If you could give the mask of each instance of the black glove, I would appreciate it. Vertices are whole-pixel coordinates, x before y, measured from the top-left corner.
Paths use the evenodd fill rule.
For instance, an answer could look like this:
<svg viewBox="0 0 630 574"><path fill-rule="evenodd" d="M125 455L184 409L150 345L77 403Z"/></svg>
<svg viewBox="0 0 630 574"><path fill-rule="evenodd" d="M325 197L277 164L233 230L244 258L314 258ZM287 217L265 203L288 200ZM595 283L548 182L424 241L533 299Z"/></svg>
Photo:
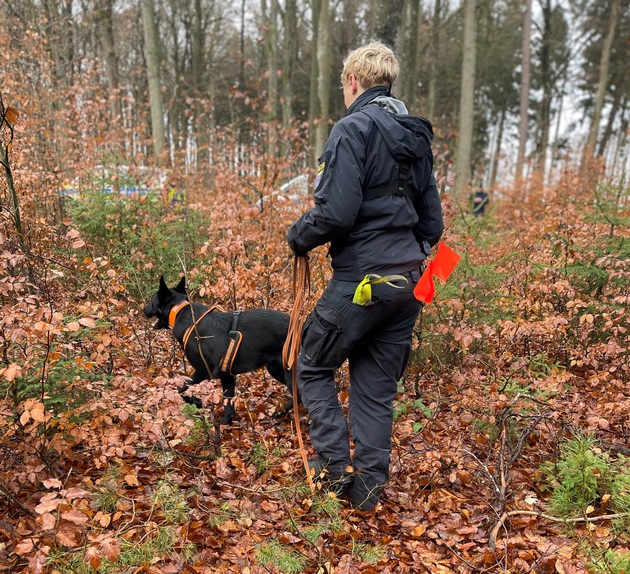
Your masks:
<svg viewBox="0 0 630 574"><path fill-rule="evenodd" d="M299 256L306 255L307 251L301 249L296 245L297 233L293 225L289 230L287 239L289 247L295 256Z"/></svg>

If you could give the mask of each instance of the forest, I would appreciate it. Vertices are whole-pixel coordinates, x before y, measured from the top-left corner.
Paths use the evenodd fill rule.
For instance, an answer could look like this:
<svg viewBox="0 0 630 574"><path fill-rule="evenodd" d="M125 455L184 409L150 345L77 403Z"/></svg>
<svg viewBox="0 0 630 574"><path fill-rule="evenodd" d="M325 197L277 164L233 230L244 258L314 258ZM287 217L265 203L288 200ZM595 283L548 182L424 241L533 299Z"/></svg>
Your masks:
<svg viewBox="0 0 630 574"><path fill-rule="evenodd" d="M630 572L630 183L630 0L0 0L0 574L455 573L623 574ZM295 299L293 256L286 242L287 228L312 205L316 162L330 128L345 112L339 77L346 53L373 38L394 48L402 70L392 93L434 124L434 167L447 227L442 240L462 257L448 281L436 280L436 295L415 324L411 362L397 385L390 481L376 510L362 513L327 489L311 490L304 477L298 432L309 451L307 411L299 409L301 431L281 407L287 398L283 386L262 370L238 376L235 422L222 426L223 398L218 380L204 381L195 391L204 408L184 403L178 392L190 367L169 330L157 330L142 310L163 276L170 286L185 276L191 300L230 309L269 308L290 313ZM304 294L304 312L311 310L332 272L325 246L310 253L310 291ZM473 212L470 197L478 190L488 193L484 213ZM347 404L348 374L345 365L338 374L340 399Z"/></svg>

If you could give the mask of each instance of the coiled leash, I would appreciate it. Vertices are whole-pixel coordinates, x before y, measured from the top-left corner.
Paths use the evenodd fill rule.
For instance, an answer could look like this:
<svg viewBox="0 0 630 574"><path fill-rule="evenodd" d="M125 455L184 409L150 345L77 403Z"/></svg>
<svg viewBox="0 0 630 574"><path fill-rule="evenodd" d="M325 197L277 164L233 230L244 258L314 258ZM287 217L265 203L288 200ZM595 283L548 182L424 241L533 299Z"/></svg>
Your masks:
<svg viewBox="0 0 630 574"><path fill-rule="evenodd" d="M285 369L292 370L292 381L293 411L297 438L307 479L311 492L315 492L315 485L309 468L307 454L304 446L300 422L299 413L297 378L297 359L300 347L303 322L302 312L305 292L310 292L310 273L307 255L295 256L294 262L292 291L294 299L293 307L291 312L288 333L283 348L283 364Z"/></svg>
<svg viewBox="0 0 630 574"><path fill-rule="evenodd" d="M372 292L371 285L385 284L391 287L399 289L404 288L408 283L408 279L401 275L389 275L383 277L377 274L367 274L359 284L354 294L353 301L354 304L362 306L368 306L373 304L372 297Z"/></svg>

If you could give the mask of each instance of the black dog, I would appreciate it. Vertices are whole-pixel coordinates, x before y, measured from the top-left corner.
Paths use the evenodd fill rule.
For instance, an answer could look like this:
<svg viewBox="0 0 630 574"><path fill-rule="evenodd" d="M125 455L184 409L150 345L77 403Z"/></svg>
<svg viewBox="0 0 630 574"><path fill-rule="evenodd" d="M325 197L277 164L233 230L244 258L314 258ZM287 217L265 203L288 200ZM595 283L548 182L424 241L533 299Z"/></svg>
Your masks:
<svg viewBox="0 0 630 574"><path fill-rule="evenodd" d="M158 290L142 311L148 318L157 317L156 329L171 328L174 338L183 346L186 357L195 370L189 383L178 389L185 402L201 407L201 401L197 398L182 395L190 386L198 384L206 379L220 378L226 405L222 424L230 424L234 417L235 375L252 371L264 366L275 379L285 384L291 393L291 374L283 368L282 351L289 327L289 315L268 309L253 309L240 312L215 312L198 303L189 303L183 276L176 288L169 288L161 276ZM235 338L240 342L236 349L230 346L230 341ZM291 402L287 402L285 409L290 408Z"/></svg>

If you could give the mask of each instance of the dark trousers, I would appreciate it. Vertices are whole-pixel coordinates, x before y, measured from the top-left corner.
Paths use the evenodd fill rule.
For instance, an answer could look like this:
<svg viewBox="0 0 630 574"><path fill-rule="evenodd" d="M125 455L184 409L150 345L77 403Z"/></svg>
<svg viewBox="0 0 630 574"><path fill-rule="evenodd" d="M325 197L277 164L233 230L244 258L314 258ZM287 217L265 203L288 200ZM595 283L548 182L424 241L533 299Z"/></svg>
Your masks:
<svg viewBox="0 0 630 574"><path fill-rule="evenodd" d="M419 272L406 273L409 283L404 289L397 289L385 284L372 286L372 305L362 306L351 303L358 282L331 280L305 323L300 354L298 360L298 384L302 400L311 417L310 439L322 462L332 469L354 465L357 474L350 488L351 499L360 501L370 496L378 499L378 494L388 479L393 418L393 400L397 391L397 385L409 360L413 328L422 304L413 297L413 289L419 278ZM349 399L350 428L354 445L354 459L350 453L348 425L340 405L333 372L349 359L350 386Z"/></svg>

